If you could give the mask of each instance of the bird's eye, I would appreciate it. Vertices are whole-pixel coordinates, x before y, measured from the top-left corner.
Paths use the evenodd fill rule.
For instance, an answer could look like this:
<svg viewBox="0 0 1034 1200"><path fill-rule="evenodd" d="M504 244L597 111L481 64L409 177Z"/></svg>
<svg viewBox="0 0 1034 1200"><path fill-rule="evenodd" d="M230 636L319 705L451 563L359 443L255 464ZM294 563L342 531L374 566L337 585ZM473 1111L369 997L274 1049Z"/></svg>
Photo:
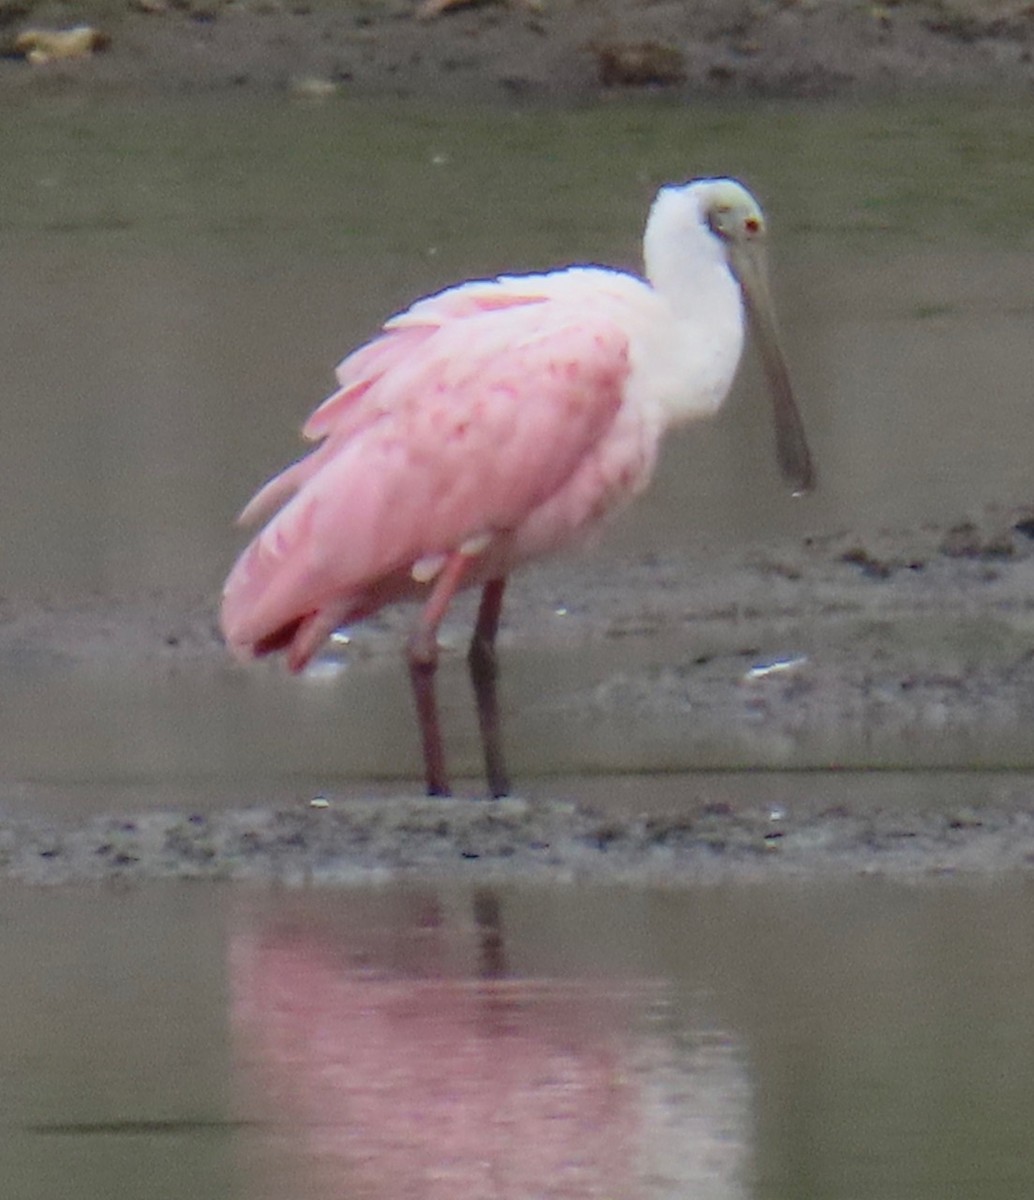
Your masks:
<svg viewBox="0 0 1034 1200"><path fill-rule="evenodd" d="M729 205L719 205L710 209L707 215L707 222L711 232L720 237L725 238L729 237L728 218L731 211Z"/></svg>
<svg viewBox="0 0 1034 1200"><path fill-rule="evenodd" d="M748 216L744 221L744 229L747 234L754 235L760 232L761 224L758 218L754 216Z"/></svg>

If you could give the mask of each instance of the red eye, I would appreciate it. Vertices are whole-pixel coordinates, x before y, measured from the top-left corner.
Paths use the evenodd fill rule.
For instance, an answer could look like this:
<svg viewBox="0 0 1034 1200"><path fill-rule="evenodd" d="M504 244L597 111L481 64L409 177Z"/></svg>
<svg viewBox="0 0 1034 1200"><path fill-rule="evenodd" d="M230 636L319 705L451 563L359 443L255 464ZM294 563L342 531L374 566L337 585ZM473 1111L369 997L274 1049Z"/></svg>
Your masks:
<svg viewBox="0 0 1034 1200"><path fill-rule="evenodd" d="M750 234L757 234L760 230L760 221L755 217L751 216L746 218L744 222L745 231Z"/></svg>

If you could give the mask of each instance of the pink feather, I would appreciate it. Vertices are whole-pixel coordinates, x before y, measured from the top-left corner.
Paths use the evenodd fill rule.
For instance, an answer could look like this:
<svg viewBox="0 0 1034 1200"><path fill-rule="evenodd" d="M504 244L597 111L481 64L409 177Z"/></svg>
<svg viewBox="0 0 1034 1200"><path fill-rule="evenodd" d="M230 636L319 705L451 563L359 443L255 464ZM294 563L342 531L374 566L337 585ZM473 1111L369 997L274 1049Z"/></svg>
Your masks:
<svg viewBox="0 0 1034 1200"><path fill-rule="evenodd" d="M427 587L413 578L413 567L480 541L464 585L486 581L526 559L566 545L644 483L652 468L658 431L645 431L641 417L622 416L623 391L629 372L629 339L620 319L630 294L647 290L637 280L606 271L583 269L541 276L472 283L429 297L388 322L379 337L346 358L337 370L341 387L311 415L304 436L323 439L312 452L266 484L241 515L246 520L276 513L241 555L226 583L221 617L228 644L242 657L285 648L292 669L303 667L334 628L393 601L421 595Z"/></svg>

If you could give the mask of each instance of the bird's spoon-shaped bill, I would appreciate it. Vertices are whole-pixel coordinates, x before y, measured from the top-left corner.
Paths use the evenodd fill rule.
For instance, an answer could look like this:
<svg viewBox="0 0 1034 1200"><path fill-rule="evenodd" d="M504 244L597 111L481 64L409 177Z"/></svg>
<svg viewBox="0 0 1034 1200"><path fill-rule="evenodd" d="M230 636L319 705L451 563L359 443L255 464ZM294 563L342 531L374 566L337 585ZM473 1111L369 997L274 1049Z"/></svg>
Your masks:
<svg viewBox="0 0 1034 1200"><path fill-rule="evenodd" d="M752 331L772 396L777 458L781 472L797 496L813 491L816 481L815 472L778 334L768 283L764 248L760 241L742 238L731 242L729 248L729 263L741 287Z"/></svg>

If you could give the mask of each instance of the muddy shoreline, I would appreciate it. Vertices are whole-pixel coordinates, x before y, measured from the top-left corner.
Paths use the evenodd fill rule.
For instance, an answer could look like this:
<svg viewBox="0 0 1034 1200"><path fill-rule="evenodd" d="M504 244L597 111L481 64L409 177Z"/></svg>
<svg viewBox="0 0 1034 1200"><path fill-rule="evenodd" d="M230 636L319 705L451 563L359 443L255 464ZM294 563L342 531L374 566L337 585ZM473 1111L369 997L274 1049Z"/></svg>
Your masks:
<svg viewBox="0 0 1034 1200"><path fill-rule="evenodd" d="M246 881L292 886L381 884L395 880L479 882L517 880L544 883L613 883L632 886L688 887L726 882L751 883L778 878L844 878L872 876L908 881L947 877L976 878L1034 870L1034 795L1029 789L1018 803L947 807L942 811L851 811L847 805L803 806L800 813L690 802L679 811L619 814L593 806L550 801L421 798L412 795L336 801L329 810L252 808L214 814L158 812L104 817L65 827L23 821L0 823L0 871L4 877L34 884L135 883L151 879Z"/></svg>
<svg viewBox="0 0 1034 1200"><path fill-rule="evenodd" d="M852 768L865 777L865 757L813 763L779 790L762 780L733 800L689 774L644 801L635 788L596 780L591 799L572 804L560 784L530 779L517 797L501 803L479 800L469 788L456 801L427 800L414 785L353 788L316 805L304 797L287 806L266 803L259 790L242 804L215 795L192 810L134 811L131 792L120 797L122 812L73 820L0 818L0 874L36 883L166 877L276 880L287 883L380 881L393 876L525 877L549 880L605 879L682 885L717 879L754 880L772 875L885 874L903 877L1030 870L1034 864L1034 774L1029 763L975 762L971 749L1007 736L1022 747L1034 713L1034 511L1003 508L975 520L869 536L848 534L771 546L710 561L708 571L675 559L630 562L620 571L606 558L571 559L533 569L515 583L502 641L504 659L549 637L577 652L594 644L688 633L681 644L712 648L665 666L603 673L592 688L548 699L556 720L575 726L610 721L686 718L697 737L739 735L744 746L803 743L835 733L841 745L866 747L883 736L934 746L949 774L984 768L965 789L897 786L874 806L871 786L856 794L840 777ZM107 598L92 604L9 602L0 621L0 662L69 673L100 663L149 675L243 670L227 663L207 600ZM362 627L349 653L394 664L409 613L399 608ZM788 631L784 644L808 648L791 660L764 662L765 634L775 626ZM542 617L563 604L564 622L544 628Z"/></svg>
<svg viewBox="0 0 1034 1200"><path fill-rule="evenodd" d="M647 91L686 104L696 99L864 97L933 89L1013 90L1025 94L1034 84L1034 18L1029 7L999 0L938 0L871 5L848 0L706 0L631 4L624 0L485 1L451 9L432 19L419 20L417 0L378 0L332 5L306 0L84 0L79 6L6 0L0 3L0 90L8 94L121 93L136 97L201 92L283 92L316 100L342 95L419 97L460 102L590 103ZM37 34L86 24L99 33L81 57L60 59Z"/></svg>

